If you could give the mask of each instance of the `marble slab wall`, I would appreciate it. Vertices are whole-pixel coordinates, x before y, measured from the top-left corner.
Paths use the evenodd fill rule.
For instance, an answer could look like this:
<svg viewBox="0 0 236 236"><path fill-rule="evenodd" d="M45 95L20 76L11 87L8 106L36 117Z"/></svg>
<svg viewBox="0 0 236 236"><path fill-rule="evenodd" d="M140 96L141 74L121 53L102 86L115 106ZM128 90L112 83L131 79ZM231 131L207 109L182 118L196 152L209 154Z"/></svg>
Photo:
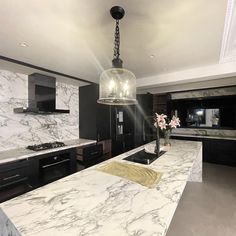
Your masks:
<svg viewBox="0 0 236 236"><path fill-rule="evenodd" d="M178 129L173 129L172 132L173 134L177 134L194 135L205 135L205 132L207 132L207 135L212 136L227 137L231 137L235 138L236 136L236 130L232 130L216 129L208 129L200 128L196 129L192 128L176 128Z"/></svg>
<svg viewBox="0 0 236 236"><path fill-rule="evenodd" d="M171 95L171 99L174 100L178 99L195 98L206 97L219 96L236 95L236 86L231 86L233 87L218 88L210 89L198 90L192 91L180 92L172 93Z"/></svg>
<svg viewBox="0 0 236 236"><path fill-rule="evenodd" d="M78 97L79 90L77 86L56 82L56 109L70 109L70 114L53 114L49 115L22 113L24 114L17 114L13 112L13 109L17 107L28 107L28 76L23 74L14 73L9 71L0 70L0 151L23 147L34 144L55 141L64 141L79 138L79 95Z"/></svg>

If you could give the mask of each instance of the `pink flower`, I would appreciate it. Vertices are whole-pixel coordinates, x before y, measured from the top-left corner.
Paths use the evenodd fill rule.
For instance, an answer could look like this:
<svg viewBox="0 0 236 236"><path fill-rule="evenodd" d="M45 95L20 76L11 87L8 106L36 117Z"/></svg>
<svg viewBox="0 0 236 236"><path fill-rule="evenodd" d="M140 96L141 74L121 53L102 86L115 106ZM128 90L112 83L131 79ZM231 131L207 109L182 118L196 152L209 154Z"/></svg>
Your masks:
<svg viewBox="0 0 236 236"><path fill-rule="evenodd" d="M155 121L154 125L157 129L159 126L161 130L166 129L171 130L173 128L177 128L177 126L180 126L180 121L178 117L173 116L170 122L168 124L167 121L167 116L163 114L159 115L160 114L155 113Z"/></svg>
<svg viewBox="0 0 236 236"><path fill-rule="evenodd" d="M168 117L167 116L163 114L159 115L158 113L155 113L156 117L156 120L159 122L163 122L166 120L164 119Z"/></svg>
<svg viewBox="0 0 236 236"><path fill-rule="evenodd" d="M160 114L155 113L156 117L155 118L156 123L155 121L154 125L157 129L158 125L161 129L161 130L166 129L166 124L167 126L165 118L167 118L167 116L163 114L159 115Z"/></svg>
<svg viewBox="0 0 236 236"><path fill-rule="evenodd" d="M174 116L173 115L172 119L169 124L171 128L177 128L177 126L180 126L180 122L179 118L178 118Z"/></svg>
<svg viewBox="0 0 236 236"><path fill-rule="evenodd" d="M159 122L159 127L162 129L160 130L166 129L166 122Z"/></svg>

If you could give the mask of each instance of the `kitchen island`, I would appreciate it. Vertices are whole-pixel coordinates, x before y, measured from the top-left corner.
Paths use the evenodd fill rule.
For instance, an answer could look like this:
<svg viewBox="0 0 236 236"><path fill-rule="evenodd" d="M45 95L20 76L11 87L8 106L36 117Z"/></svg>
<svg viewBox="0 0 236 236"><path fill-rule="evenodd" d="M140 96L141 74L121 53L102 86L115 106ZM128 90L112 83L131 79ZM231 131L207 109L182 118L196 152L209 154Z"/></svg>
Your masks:
<svg viewBox="0 0 236 236"><path fill-rule="evenodd" d="M97 170L97 165L64 178L1 204L0 207L19 232L17 235L13 226L5 219L5 225L1 222L0 236L5 232L15 232L11 235L44 236L59 235L77 235L96 236L100 235L104 236L109 235L115 236L138 235L155 235L162 236L166 234L172 218L185 187L187 181L201 181L202 171L202 146L201 142L172 140L172 146L167 149L165 154L149 165L144 165L147 167L163 173L162 177L156 188L148 188L134 182L115 176L104 173ZM145 166L141 164L135 164L122 159L143 149L143 145L126 153L120 155L105 162L99 164L99 166L111 161L116 161L136 165Z"/></svg>

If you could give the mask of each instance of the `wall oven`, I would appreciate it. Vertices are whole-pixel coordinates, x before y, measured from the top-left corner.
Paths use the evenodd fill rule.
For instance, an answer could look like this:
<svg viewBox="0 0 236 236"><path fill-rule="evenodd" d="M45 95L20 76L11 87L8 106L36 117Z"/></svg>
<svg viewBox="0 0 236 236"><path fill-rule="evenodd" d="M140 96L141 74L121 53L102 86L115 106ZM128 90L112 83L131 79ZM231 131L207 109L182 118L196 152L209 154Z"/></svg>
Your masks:
<svg viewBox="0 0 236 236"><path fill-rule="evenodd" d="M76 163L73 162L72 154L69 150L68 152L56 153L52 153L44 158L40 158L39 161L39 175L40 185L43 185L54 181L64 177L74 172L75 172L76 167Z"/></svg>

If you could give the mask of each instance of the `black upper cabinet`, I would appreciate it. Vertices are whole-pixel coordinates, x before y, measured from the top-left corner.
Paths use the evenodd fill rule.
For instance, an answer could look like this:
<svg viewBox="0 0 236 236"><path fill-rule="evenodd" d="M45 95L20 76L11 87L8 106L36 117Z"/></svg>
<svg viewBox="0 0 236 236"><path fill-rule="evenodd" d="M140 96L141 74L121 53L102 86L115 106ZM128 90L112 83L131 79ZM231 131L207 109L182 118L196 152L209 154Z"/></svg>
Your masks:
<svg viewBox="0 0 236 236"><path fill-rule="evenodd" d="M135 146L139 146L143 144L147 143L153 140L153 95L151 94L138 94L137 97L138 104L136 105L135 114Z"/></svg>
<svg viewBox="0 0 236 236"><path fill-rule="evenodd" d="M99 96L99 85L95 84L84 86L79 88L79 111L80 109L79 118L79 124L80 138L93 139L98 141L108 139L110 138L110 106L100 104L96 103Z"/></svg>
<svg viewBox="0 0 236 236"><path fill-rule="evenodd" d="M187 115L189 110L196 109L219 109L220 123L220 127L222 128L226 128L235 129L236 127L236 98L235 94L230 96L212 97L198 98L188 99L184 99L172 100L171 103L171 110L173 115L175 110L179 111L178 112L178 115L181 121L181 127L188 127L187 122Z"/></svg>

